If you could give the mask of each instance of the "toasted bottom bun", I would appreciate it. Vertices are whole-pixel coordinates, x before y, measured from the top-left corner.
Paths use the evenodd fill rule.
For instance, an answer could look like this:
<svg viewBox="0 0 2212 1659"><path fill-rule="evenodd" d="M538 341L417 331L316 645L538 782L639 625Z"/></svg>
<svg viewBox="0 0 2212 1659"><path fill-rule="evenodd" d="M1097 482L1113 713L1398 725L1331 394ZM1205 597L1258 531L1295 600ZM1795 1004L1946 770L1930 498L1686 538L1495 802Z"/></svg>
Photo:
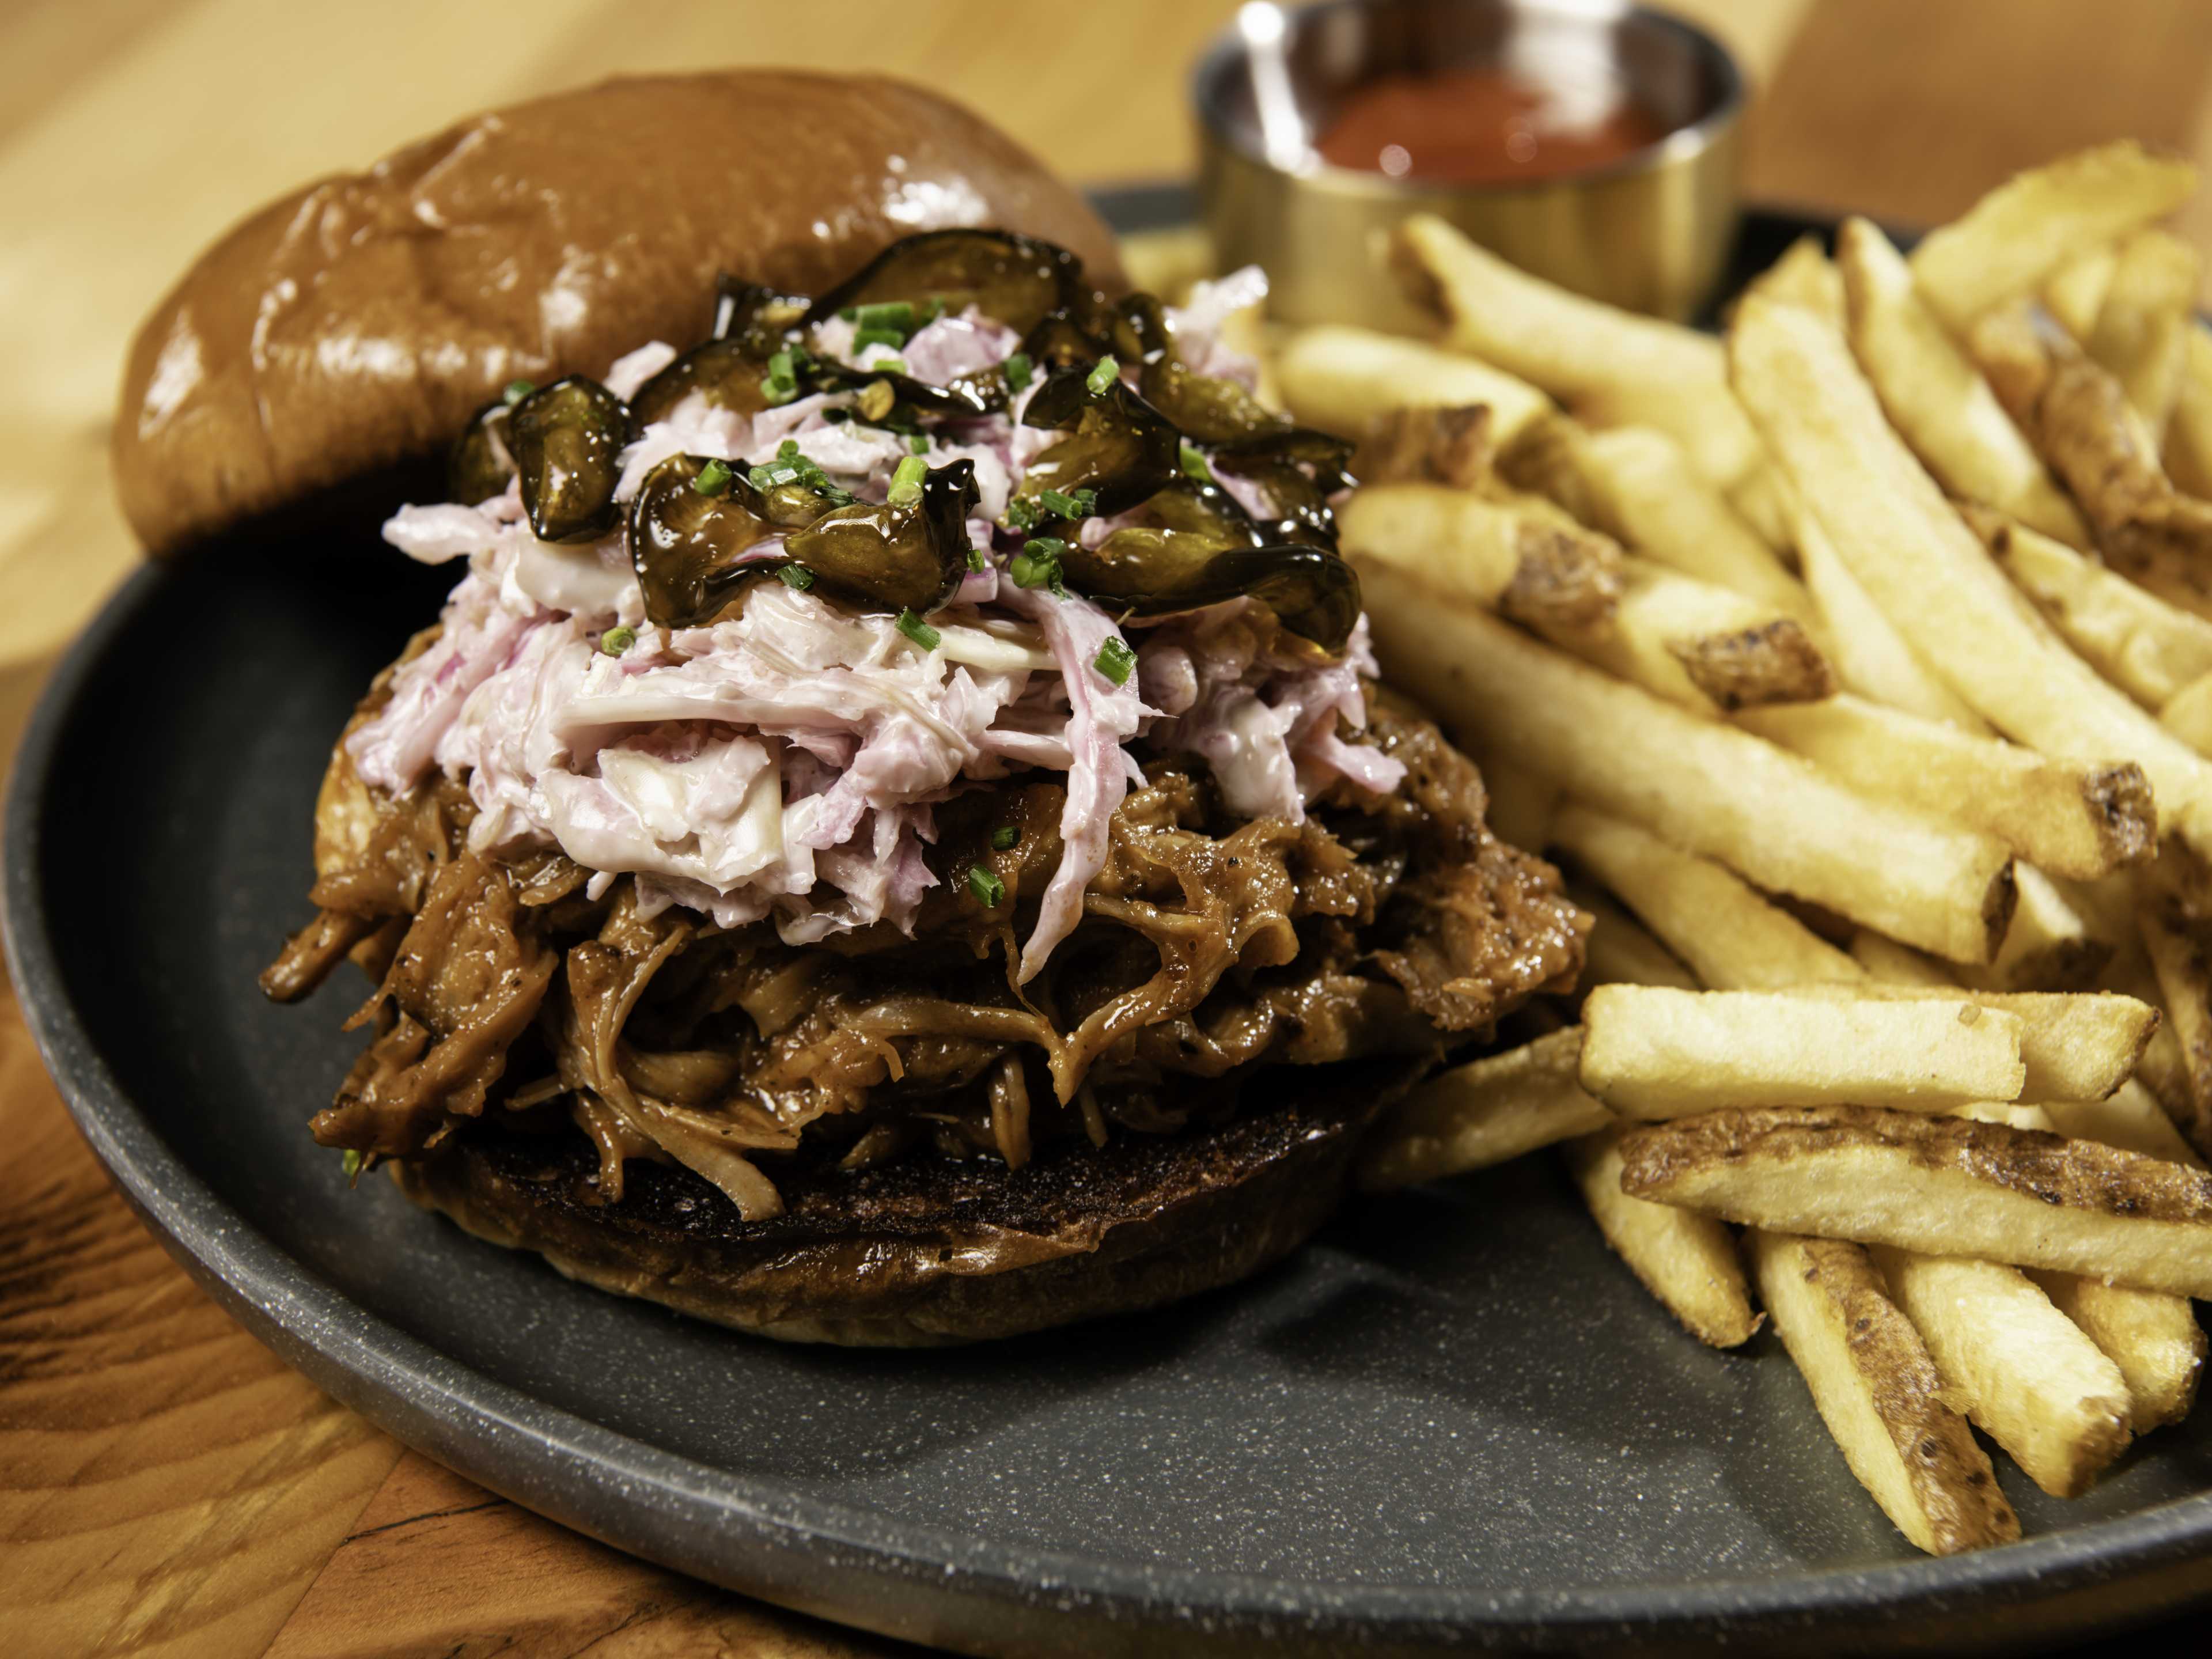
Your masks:
<svg viewBox="0 0 2212 1659"><path fill-rule="evenodd" d="M684 1169L632 1160L619 1204L588 1202L596 1157L581 1135L528 1135L477 1127L454 1137L431 1159L392 1165L402 1190L482 1239L538 1253L569 1278L779 1340L885 1346L945 1345L1004 1337L1164 1304L1242 1279L1289 1253L1330 1217L1346 1191L1350 1162L1365 1127L1419 1076L1425 1063L1389 1057L1304 1070L1273 1067L1252 1079L1245 1109L1222 1124L1167 1136L1117 1132L1102 1149L1079 1140L1049 1146L1019 1171L993 1162L913 1158L858 1171L778 1172L786 1214L747 1223L713 1186Z"/></svg>

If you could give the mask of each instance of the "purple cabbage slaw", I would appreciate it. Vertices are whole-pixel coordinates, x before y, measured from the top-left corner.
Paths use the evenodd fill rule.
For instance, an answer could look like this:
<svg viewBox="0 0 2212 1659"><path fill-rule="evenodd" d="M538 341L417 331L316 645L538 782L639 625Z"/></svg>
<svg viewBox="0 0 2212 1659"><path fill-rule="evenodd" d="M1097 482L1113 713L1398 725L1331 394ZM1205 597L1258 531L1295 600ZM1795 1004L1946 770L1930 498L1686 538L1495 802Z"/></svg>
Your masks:
<svg viewBox="0 0 2212 1659"><path fill-rule="evenodd" d="M908 932L933 876L921 850L934 840L933 805L968 786L1030 769L1065 773L1064 851L1022 953L1020 980L1030 980L1081 918L1084 890L1105 862L1109 817L1143 775L1132 745L1188 750L1207 761L1231 811L1302 822L1308 800L1340 777L1384 793L1402 781L1401 764L1338 730L1366 724L1360 677L1376 672L1363 616L1340 661L1319 665L1270 650L1273 632L1244 600L1125 631L1089 599L1002 580L993 526L1047 434L1019 427L1019 402L1008 416L947 422L927 432L928 465L971 459L981 498L969 532L987 562L931 620L939 642L925 649L886 616L856 612L775 581L755 582L739 608L708 627L671 631L649 624L620 532L585 546L538 542L523 515L517 486L484 503L403 507L383 528L392 545L422 562L468 561L432 643L394 672L389 701L346 740L363 781L396 797L436 769L465 781L479 811L469 842L481 853L557 848L594 873L595 891L629 872L647 913L681 904L729 928L767 919L793 945L887 921ZM677 453L752 465L773 459L787 440L856 496L881 501L909 446L902 435L826 416L850 394L811 395L748 418L690 396L626 450L617 500L629 501L653 465ZM1220 343L1222 322L1265 295L1264 278L1248 270L1200 287L1169 322L1192 366L1254 385L1255 366ZM1005 359L1018 340L974 311L927 324L899 351L909 374L937 384ZM625 400L677 354L658 342L618 360L604 382ZM866 367L885 349L850 355L851 325L832 320L816 331L817 351ZM1097 665L1109 641L1132 651L1136 669L1118 684Z"/></svg>

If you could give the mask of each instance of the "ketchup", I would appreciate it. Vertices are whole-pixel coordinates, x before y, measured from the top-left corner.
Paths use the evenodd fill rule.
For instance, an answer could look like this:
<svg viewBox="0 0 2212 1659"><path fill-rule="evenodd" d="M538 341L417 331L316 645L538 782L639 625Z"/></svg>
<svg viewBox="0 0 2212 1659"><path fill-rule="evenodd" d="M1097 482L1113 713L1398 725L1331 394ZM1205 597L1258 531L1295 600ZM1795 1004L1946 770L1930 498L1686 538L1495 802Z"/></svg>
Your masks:
<svg viewBox="0 0 2212 1659"><path fill-rule="evenodd" d="M1473 184L1507 184L1538 181L1601 167L1660 140L1670 130L1647 110L1618 100L1594 124L1562 124L1542 88L1494 68L1468 67L1425 74L1384 76L1353 90L1316 146L1325 161L1337 167L1411 178Z"/></svg>

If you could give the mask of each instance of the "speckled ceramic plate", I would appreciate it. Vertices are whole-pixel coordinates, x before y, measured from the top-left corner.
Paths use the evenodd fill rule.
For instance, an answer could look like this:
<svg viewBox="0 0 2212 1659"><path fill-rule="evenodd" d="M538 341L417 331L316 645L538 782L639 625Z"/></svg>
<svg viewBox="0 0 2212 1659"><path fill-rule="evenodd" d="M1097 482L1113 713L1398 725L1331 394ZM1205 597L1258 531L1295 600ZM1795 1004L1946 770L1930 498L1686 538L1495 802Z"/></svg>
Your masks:
<svg viewBox="0 0 2212 1659"><path fill-rule="evenodd" d="M884 1354L778 1347L569 1285L536 1261L473 1242L376 1182L349 1193L337 1160L306 1135L355 1047L337 1026L357 988L337 983L303 1009L265 1004L253 976L306 909L312 799L331 738L368 678L434 611L446 580L381 549L366 500L335 526L266 526L128 582L61 665L23 745L7 815L9 957L30 1024L87 1136L131 1201L204 1285L289 1363L410 1443L529 1507L651 1559L837 1620L987 1654L1155 1651L1170 1634L1202 1650L1668 1650L1724 1638L1759 1652L2027 1645L2212 1592L2212 1412L2150 1439L2079 1504L2050 1501L1999 1460L2030 1541L1947 1562L1916 1557L1852 1481L1773 1340L1722 1356L1685 1338L1609 1253L1545 1159L1352 1209L1315 1244L1255 1282L1162 1313L975 1351ZM1113 204L1131 223L1173 218L1180 198L1152 195ZM1771 218L1751 227L1761 258L1802 227Z"/></svg>

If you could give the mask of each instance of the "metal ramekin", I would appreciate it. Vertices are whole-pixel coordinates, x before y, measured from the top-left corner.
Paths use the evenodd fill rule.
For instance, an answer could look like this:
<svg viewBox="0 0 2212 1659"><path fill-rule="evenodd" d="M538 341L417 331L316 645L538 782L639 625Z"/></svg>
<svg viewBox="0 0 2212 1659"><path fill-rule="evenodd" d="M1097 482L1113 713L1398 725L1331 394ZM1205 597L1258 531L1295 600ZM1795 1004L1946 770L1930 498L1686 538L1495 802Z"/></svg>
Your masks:
<svg viewBox="0 0 2212 1659"><path fill-rule="evenodd" d="M1193 79L1201 147L1200 189L1204 214L1224 270L1256 262L1272 278L1271 314L1289 323L1344 322L1418 332L1424 322L1402 297L1380 258L1389 232L1410 212L1437 213L1518 266L1581 293L1636 310L1684 319L1710 296L1722 272L1736 225L1738 140L1745 86L1734 58L1715 39L1680 20L1620 0L1332 0L1281 15L1276 161L1270 161L1255 88L1255 53L1244 31L1233 26L1202 58ZM1672 129L1662 141L1599 169L1525 186L1454 185L1334 167L1283 143L1286 116L1307 143L1328 123L1346 91L1379 74L1498 62L1515 31L1559 31L1558 44L1607 55L1633 94ZM1270 74L1264 49L1257 66L1263 83Z"/></svg>

